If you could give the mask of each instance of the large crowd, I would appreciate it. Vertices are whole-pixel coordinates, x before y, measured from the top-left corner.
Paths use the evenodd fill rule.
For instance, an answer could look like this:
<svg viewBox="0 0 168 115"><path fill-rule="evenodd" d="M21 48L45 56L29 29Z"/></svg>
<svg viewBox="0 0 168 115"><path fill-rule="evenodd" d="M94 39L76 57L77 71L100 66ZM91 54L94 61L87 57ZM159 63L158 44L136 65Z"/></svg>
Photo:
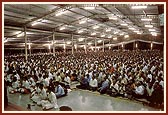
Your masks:
<svg viewBox="0 0 168 115"><path fill-rule="evenodd" d="M4 65L4 78L7 85L9 93L30 93L30 97L32 101L43 107L43 109L58 108L57 101L58 98L67 95L70 90L72 81L77 81L81 84L75 87L85 90L97 91L101 94L107 94L114 97L120 96L132 99L137 98L143 98L147 100L150 104L162 105L164 101L164 76L163 67L164 69L163 51L155 50L139 50L129 51L116 51L94 52L89 52L86 54L83 52L79 52L72 55L70 52L66 53L56 52L55 57L51 54L43 53L33 54L29 56L27 62L24 56L18 55L12 56L5 56Z"/></svg>

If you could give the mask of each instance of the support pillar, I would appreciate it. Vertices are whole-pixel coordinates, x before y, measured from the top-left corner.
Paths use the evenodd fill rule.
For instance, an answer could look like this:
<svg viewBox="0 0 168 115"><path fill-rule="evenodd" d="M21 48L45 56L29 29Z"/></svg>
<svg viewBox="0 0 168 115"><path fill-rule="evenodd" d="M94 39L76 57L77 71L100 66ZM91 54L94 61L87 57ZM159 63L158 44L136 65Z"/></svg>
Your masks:
<svg viewBox="0 0 168 115"><path fill-rule="evenodd" d="M24 28L24 33L25 45L25 55L26 63L28 58L27 53L27 40L26 29L26 25Z"/></svg>
<svg viewBox="0 0 168 115"><path fill-rule="evenodd" d="M53 56L55 56L55 32L53 30Z"/></svg>
<svg viewBox="0 0 168 115"><path fill-rule="evenodd" d="M74 45L73 38L73 34L71 34L72 42L72 55L74 55Z"/></svg>

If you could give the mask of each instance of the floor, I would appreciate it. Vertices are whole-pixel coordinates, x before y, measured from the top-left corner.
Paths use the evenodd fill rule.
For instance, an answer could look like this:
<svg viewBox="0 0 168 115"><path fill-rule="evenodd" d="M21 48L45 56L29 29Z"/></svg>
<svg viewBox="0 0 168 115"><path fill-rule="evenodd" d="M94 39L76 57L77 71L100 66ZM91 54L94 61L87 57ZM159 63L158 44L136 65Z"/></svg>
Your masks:
<svg viewBox="0 0 168 115"><path fill-rule="evenodd" d="M101 95L97 92L88 91L86 90L74 89L70 92L69 92L68 96L63 97L58 99L58 103L59 107L64 106L69 106L72 110L73 111L159 111L159 109L156 109L142 104L142 103L135 101L127 99L117 98L111 97L107 95ZM20 106L26 110L27 106L27 104L31 104L32 106L31 107L31 111L43 111L41 107L36 105L37 104L32 105L33 103L32 102L29 98L29 95L27 94L22 94L16 93L18 94L9 94L8 97L10 103ZM59 109L52 109L48 111L59 111ZM9 111L7 108L6 111ZM14 111L16 110L12 110L10 111Z"/></svg>

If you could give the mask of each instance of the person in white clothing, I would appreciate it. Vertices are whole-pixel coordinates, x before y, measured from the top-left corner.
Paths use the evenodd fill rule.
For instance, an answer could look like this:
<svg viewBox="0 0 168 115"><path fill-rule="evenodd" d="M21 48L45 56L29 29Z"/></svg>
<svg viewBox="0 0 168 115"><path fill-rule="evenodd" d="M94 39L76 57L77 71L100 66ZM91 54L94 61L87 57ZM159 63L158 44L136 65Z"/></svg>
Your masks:
<svg viewBox="0 0 168 115"><path fill-rule="evenodd" d="M90 81L89 84L89 89L93 91L96 91L98 87L98 83L96 78L94 77L96 76L93 76Z"/></svg>
<svg viewBox="0 0 168 115"><path fill-rule="evenodd" d="M43 101L42 106L44 111L45 110L46 110L54 108L58 108L57 99L53 91L52 92L52 88L49 87L48 89L48 93L47 100Z"/></svg>

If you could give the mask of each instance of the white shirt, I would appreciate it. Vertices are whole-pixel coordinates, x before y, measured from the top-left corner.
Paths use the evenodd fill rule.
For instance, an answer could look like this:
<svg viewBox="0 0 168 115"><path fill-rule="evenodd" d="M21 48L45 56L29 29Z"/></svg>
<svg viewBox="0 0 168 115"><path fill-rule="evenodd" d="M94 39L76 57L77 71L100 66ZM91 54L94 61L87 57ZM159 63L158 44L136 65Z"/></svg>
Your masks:
<svg viewBox="0 0 168 115"><path fill-rule="evenodd" d="M136 86L135 92L136 94L143 95L144 94L144 90L145 88L141 85L137 87Z"/></svg>
<svg viewBox="0 0 168 115"><path fill-rule="evenodd" d="M91 79L89 83L90 86L93 87L98 87L98 84L97 79Z"/></svg>

